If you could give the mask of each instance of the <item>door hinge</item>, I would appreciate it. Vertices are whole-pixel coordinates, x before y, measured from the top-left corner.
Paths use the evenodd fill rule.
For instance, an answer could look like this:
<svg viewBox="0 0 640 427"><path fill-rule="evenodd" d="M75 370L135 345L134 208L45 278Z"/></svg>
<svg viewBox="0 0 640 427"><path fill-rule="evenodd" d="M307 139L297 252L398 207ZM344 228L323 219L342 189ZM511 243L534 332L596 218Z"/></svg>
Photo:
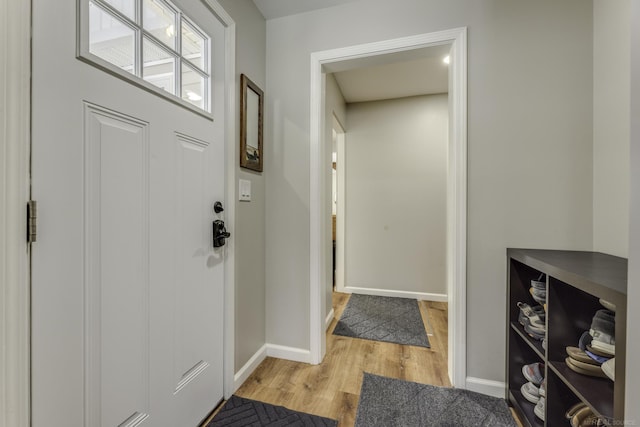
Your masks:
<svg viewBox="0 0 640 427"><path fill-rule="evenodd" d="M28 244L36 242L37 234L37 202L33 200L29 200L27 204L27 242Z"/></svg>

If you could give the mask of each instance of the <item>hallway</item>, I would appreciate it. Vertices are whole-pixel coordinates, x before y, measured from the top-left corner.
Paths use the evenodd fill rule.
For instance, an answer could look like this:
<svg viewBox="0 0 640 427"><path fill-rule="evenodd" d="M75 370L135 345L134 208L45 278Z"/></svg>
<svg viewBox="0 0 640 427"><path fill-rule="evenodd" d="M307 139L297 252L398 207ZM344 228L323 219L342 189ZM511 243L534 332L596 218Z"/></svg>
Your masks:
<svg viewBox="0 0 640 427"><path fill-rule="evenodd" d="M426 325L432 347L424 348L336 336L332 332L348 301L349 294L333 293L333 306L336 314L327 332L327 353L322 363L317 366L272 358L267 358L237 391L236 395L338 420L340 427L348 427L354 425L362 380L364 372L421 383L443 386L450 386L447 374L447 303L419 301L420 310Z"/></svg>

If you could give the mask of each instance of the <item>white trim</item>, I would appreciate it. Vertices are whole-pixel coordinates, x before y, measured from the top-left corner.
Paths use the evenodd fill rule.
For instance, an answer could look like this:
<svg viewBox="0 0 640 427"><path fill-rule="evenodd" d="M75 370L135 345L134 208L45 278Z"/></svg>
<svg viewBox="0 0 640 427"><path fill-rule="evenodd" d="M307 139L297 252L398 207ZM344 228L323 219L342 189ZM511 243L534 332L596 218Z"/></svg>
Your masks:
<svg viewBox="0 0 640 427"><path fill-rule="evenodd" d="M328 314L325 319L325 331L328 329L335 316L335 312L333 308L332 308Z"/></svg>
<svg viewBox="0 0 640 427"><path fill-rule="evenodd" d="M447 302L449 297L445 294L441 294L417 292L369 288L355 287L348 286L344 288L344 293L351 293L369 295L378 296L407 298L428 301Z"/></svg>
<svg viewBox="0 0 640 427"><path fill-rule="evenodd" d="M465 385L467 360L466 343L466 270L467 238L467 31L465 27L451 31L456 34L450 53L451 58L449 83L451 87L449 95L451 116L449 121L450 131L447 201L447 249L447 289L449 309L448 328L448 367L451 384L458 388Z"/></svg>
<svg viewBox="0 0 640 427"><path fill-rule="evenodd" d="M323 180L322 171L322 142L323 129L322 122L324 114L324 92L326 77L322 72L322 64L313 52L311 58L310 130L311 134L310 147L310 296L309 314L310 318L310 352L312 364L319 364L323 359L326 349L325 331L322 325L322 307L324 300L324 282L321 276L322 269L326 264L326 258L324 254L323 235L323 219L321 213L326 200L321 184Z"/></svg>
<svg viewBox="0 0 640 427"><path fill-rule="evenodd" d="M30 299L29 250L26 240L26 204L29 198L30 109L31 43L31 1L0 0L0 76L0 110L4 112L0 120L0 213L0 302L0 427L26 427L30 425Z"/></svg>
<svg viewBox="0 0 640 427"><path fill-rule="evenodd" d="M346 157L345 130L334 115L334 129L339 130L336 141L337 159L336 171L337 179L337 202L336 225L336 255L335 285L338 292L345 292L346 274L346 198Z"/></svg>
<svg viewBox="0 0 640 427"><path fill-rule="evenodd" d="M506 395L506 383L499 381L489 380L480 378L472 377L467 377L466 382L466 390L477 392L486 395L503 399Z"/></svg>
<svg viewBox="0 0 640 427"><path fill-rule="evenodd" d="M326 265L323 248L323 230L325 221L321 214L326 197L322 190L324 169L322 152L324 109L324 81L323 66L337 62L451 43L450 89L450 101L452 110L450 139L448 205L448 224L447 243L448 249L447 288L449 307L449 376L453 385L462 388L466 386L466 196L467 104L467 59L466 27L312 53L310 57L310 278L310 348L312 363L318 363L323 359L326 340L323 325L322 306L324 302L323 278Z"/></svg>
<svg viewBox="0 0 640 427"><path fill-rule="evenodd" d="M267 344L264 344L245 364L234 376L234 388L233 392L235 392L247 379L255 370L267 357Z"/></svg>
<svg viewBox="0 0 640 427"><path fill-rule="evenodd" d="M311 355L309 350L285 346L273 344L266 344L267 356L282 359L298 362L307 363L311 363Z"/></svg>
<svg viewBox="0 0 640 427"><path fill-rule="evenodd" d="M226 157L225 166L225 221L229 230L235 230L236 170L237 159L236 152L236 92L236 78L235 74L236 64L236 25L234 21L217 0L202 0L225 26L225 153ZM227 240L224 264L225 269L224 286L224 320L223 341L224 349L223 366L224 396L228 400L235 391L235 306L235 249L234 238Z"/></svg>

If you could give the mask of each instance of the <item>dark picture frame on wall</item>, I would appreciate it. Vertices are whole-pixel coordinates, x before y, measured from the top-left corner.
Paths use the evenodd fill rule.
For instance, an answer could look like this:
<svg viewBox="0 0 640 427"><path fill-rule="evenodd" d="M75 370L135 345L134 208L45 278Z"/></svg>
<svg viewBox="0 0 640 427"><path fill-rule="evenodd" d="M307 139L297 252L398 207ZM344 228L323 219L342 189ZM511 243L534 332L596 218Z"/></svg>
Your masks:
<svg viewBox="0 0 640 427"><path fill-rule="evenodd" d="M241 73L241 91L240 114L240 166L249 169L259 172L263 172L263 160L264 156L263 141L263 111L264 95L262 90L252 81L245 75Z"/></svg>

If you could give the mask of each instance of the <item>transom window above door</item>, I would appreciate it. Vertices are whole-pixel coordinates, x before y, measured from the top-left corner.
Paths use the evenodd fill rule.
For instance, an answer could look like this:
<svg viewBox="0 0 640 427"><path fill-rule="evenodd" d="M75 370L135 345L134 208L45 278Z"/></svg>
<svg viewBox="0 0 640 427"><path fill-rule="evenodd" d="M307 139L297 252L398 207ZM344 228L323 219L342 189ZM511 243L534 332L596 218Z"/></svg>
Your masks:
<svg viewBox="0 0 640 427"><path fill-rule="evenodd" d="M167 0L81 0L81 10L79 22L79 58L84 60L135 84L198 112L211 113L210 89L210 54L211 38L175 5Z"/></svg>

